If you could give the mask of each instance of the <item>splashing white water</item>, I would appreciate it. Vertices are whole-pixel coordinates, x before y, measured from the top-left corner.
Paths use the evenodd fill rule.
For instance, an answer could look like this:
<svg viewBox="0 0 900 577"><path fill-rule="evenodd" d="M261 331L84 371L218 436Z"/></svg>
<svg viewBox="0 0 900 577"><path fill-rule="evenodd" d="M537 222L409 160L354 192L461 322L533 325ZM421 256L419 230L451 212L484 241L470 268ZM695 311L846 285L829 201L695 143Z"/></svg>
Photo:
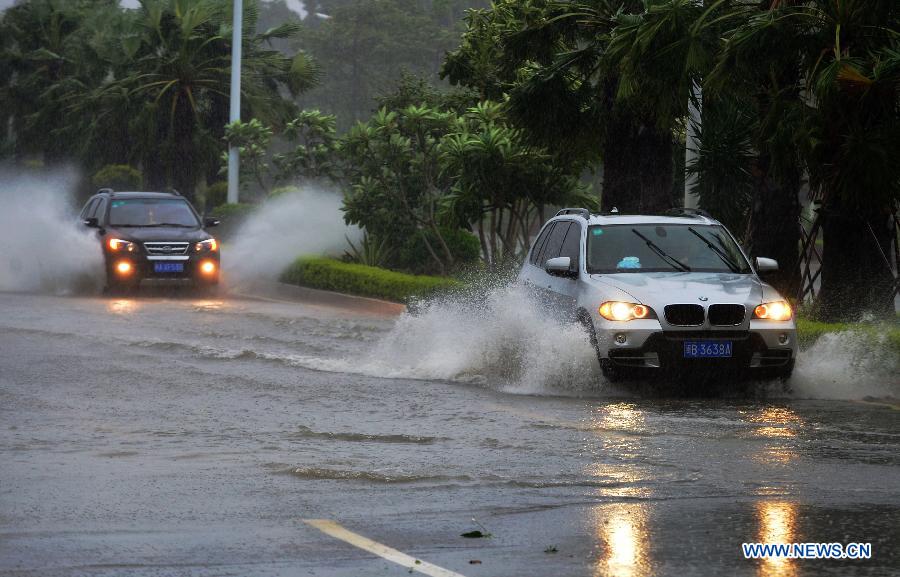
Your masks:
<svg viewBox="0 0 900 577"><path fill-rule="evenodd" d="M884 337L877 337L862 331L851 331L823 334L808 350L801 352L790 384L797 397L824 399L861 399L868 396L881 397L900 397L900 360L886 343Z"/></svg>
<svg viewBox="0 0 900 577"><path fill-rule="evenodd" d="M223 247L223 262L224 272L228 281L239 283L257 280L275 280L292 261L301 255L341 254L347 246L347 236L355 242L359 236L359 228L345 226L341 209L342 199L341 194L307 186L297 192L284 194L269 200L252 215L237 232L233 241Z"/></svg>
<svg viewBox="0 0 900 577"><path fill-rule="evenodd" d="M29 174L20 171L2 170L0 176L0 290L42 292L66 294L79 289L98 290L103 283L104 275L101 245L96 236L96 232L83 226L78 220L78 210L71 201L73 185L79 180L75 171L56 170L51 173Z"/></svg>
<svg viewBox="0 0 900 577"><path fill-rule="evenodd" d="M541 393L574 394L597 391L604 386L594 352L581 326L551 319L522 286L503 286L479 295L456 300L447 299L426 304L415 314L405 313L371 351L353 360L319 360L312 368L359 373L377 377L451 381L492 384L506 391L521 394L537 394Z"/></svg>

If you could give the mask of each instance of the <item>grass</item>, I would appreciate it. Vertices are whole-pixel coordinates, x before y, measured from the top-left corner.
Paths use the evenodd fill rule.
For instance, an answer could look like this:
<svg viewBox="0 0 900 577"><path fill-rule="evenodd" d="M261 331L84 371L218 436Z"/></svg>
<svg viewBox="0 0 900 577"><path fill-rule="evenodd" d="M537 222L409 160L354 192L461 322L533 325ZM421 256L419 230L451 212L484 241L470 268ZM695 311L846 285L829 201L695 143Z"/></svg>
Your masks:
<svg viewBox="0 0 900 577"><path fill-rule="evenodd" d="M798 331L798 338L801 349L809 348L823 335L827 333L835 333L849 331L867 336L878 343L883 337L884 341L879 345L886 347L900 357L900 324L896 323L828 323L801 318L797 318L796 322Z"/></svg>
<svg viewBox="0 0 900 577"><path fill-rule="evenodd" d="M281 278L282 282L317 289L406 303L415 298L429 296L437 292L451 289L459 286L460 282L450 278L407 274L365 265L347 263L325 257L300 257L284 271Z"/></svg>

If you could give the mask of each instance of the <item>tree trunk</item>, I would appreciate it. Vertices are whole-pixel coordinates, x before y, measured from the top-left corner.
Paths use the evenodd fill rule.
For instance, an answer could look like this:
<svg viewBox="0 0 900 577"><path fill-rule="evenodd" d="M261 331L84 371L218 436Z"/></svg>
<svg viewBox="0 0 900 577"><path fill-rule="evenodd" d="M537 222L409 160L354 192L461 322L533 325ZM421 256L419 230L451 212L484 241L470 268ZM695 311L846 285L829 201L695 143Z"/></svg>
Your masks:
<svg viewBox="0 0 900 577"><path fill-rule="evenodd" d="M491 258L491 254L485 237L483 224L484 220L484 216L482 213L477 223L477 230L482 252L483 260L487 265L489 270L493 270L493 264Z"/></svg>
<svg viewBox="0 0 900 577"><path fill-rule="evenodd" d="M878 318L889 319L894 317L893 292L893 276L884 255L890 256L893 225L888 212L872 208L861 214L851 209L844 209L834 202L823 214L824 245L822 259L822 283L818 301L819 317L828 322L846 321L858 321L864 315L870 314Z"/></svg>
<svg viewBox="0 0 900 577"><path fill-rule="evenodd" d="M789 182L775 183L766 169L767 158L760 156L760 165L764 170L756 180L756 191L751 210L747 239L748 251L752 258L759 257L773 258L779 262L779 270L766 276L766 282L770 283L785 297L794 297L799 294L800 282L800 258L799 249L800 239L799 220L801 207L798 196L800 187L800 176L790 177Z"/></svg>
<svg viewBox="0 0 900 577"><path fill-rule="evenodd" d="M604 169L604 182L602 192L602 210L609 211L614 207L624 213L660 213L675 206L673 191L673 138L668 130L660 130L654 123L642 121L634 115L625 111L618 111L612 114L605 136L603 157Z"/></svg>

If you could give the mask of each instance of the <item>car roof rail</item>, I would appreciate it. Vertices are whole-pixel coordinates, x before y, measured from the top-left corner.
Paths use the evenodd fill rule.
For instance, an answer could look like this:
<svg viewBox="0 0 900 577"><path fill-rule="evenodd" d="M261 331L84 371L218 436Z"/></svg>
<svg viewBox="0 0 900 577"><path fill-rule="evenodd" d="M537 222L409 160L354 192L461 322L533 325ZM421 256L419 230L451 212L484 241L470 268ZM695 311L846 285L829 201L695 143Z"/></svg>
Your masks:
<svg viewBox="0 0 900 577"><path fill-rule="evenodd" d="M107 187L106 187L98 189L97 194L114 194L114 189Z"/></svg>
<svg viewBox="0 0 900 577"><path fill-rule="evenodd" d="M176 189L173 187L169 187L168 192L177 196L181 196L180 192Z"/></svg>
<svg viewBox="0 0 900 577"><path fill-rule="evenodd" d="M555 216L559 216L572 214L576 214L582 217L586 220L590 218L590 212L585 208L563 208L557 212Z"/></svg>
<svg viewBox="0 0 900 577"><path fill-rule="evenodd" d="M679 207L668 209L664 214L668 216L687 216L702 217L715 220L707 211L697 208Z"/></svg>

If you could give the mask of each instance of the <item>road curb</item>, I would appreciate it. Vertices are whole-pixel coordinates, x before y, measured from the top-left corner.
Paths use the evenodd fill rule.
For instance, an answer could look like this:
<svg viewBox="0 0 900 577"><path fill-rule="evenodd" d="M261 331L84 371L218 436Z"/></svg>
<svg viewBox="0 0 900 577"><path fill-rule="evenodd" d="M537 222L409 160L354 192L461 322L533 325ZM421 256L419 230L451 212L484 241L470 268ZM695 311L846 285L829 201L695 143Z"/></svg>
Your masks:
<svg viewBox="0 0 900 577"><path fill-rule="evenodd" d="M233 295L242 297L293 302L320 305L356 311L389 316L397 316L406 311L406 305L383 300L309 288L273 281L254 281L239 285L229 291Z"/></svg>

